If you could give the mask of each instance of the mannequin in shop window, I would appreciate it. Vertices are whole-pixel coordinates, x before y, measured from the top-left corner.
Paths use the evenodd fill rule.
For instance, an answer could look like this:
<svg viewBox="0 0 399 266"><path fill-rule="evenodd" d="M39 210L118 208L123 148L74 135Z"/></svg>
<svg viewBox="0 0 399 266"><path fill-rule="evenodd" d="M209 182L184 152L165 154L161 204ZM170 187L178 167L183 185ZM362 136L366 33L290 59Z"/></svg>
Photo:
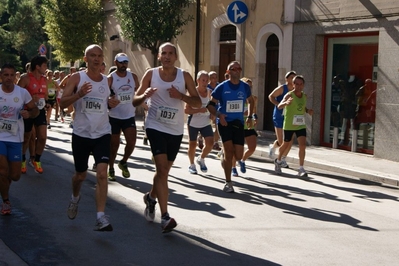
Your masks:
<svg viewBox="0 0 399 266"><path fill-rule="evenodd" d="M357 101L356 100L356 93L361 86L361 80L357 79L355 75L350 75L347 83L342 80L339 82L341 90L341 97L340 112L342 119L342 125L341 132L342 136L339 145L346 145L351 146L351 135L353 131L354 127L354 119L356 116ZM350 123L350 128L349 132L347 132L348 122Z"/></svg>
<svg viewBox="0 0 399 266"><path fill-rule="evenodd" d="M375 115L376 105L376 88L375 84L373 84L371 79L366 79L364 85L356 92L357 102L357 114L355 120L355 127L358 129L363 130L363 147L366 148L369 146L364 142L368 142L369 131L372 133L374 132Z"/></svg>
<svg viewBox="0 0 399 266"><path fill-rule="evenodd" d="M341 91L339 81L343 78L339 75L335 75L337 76L334 76L331 88L331 126L336 127L340 127L340 120L339 107L341 100Z"/></svg>

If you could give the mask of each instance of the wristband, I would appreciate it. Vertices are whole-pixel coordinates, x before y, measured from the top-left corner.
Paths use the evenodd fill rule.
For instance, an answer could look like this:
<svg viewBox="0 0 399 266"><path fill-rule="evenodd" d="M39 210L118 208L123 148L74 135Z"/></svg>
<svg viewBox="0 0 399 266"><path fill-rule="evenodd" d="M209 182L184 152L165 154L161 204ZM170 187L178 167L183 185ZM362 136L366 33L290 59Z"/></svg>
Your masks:
<svg viewBox="0 0 399 266"><path fill-rule="evenodd" d="M255 113L252 115L254 120L257 120L258 118L257 114Z"/></svg>
<svg viewBox="0 0 399 266"><path fill-rule="evenodd" d="M253 118L252 115L250 115L246 117L248 118L246 119L252 119Z"/></svg>

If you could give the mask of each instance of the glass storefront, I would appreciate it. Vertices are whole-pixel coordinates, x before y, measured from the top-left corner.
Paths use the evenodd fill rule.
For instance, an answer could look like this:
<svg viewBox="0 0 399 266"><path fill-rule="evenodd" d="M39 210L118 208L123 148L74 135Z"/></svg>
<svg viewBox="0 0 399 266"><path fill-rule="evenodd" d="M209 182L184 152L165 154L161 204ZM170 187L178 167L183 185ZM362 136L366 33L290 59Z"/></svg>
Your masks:
<svg viewBox="0 0 399 266"><path fill-rule="evenodd" d="M326 76L324 112L323 141L326 145L330 145L335 148L343 149L372 154L374 147L375 115L376 105L378 56L378 35L371 36L358 36L326 37L327 52L326 57Z"/></svg>

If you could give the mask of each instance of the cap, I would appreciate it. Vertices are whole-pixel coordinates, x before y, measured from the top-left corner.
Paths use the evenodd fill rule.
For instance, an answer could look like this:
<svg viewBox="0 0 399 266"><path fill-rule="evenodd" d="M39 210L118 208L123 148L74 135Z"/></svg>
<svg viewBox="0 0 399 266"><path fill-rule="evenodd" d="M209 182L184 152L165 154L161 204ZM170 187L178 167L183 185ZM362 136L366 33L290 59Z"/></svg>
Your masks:
<svg viewBox="0 0 399 266"><path fill-rule="evenodd" d="M115 57L115 61L121 62L128 61L129 61L129 58L125 55L116 55Z"/></svg>

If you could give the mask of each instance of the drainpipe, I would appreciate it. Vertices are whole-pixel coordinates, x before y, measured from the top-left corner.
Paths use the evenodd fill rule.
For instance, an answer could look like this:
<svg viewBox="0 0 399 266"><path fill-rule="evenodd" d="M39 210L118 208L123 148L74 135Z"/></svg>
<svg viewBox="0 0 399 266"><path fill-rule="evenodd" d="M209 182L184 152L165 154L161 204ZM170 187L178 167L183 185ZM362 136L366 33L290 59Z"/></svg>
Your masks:
<svg viewBox="0 0 399 266"><path fill-rule="evenodd" d="M193 76L194 78L195 79L197 72L198 74L199 68L199 58L200 32L200 19L201 21L200 12L200 6L201 8L200 1L202 0L196 0L196 31L195 50L195 72Z"/></svg>

